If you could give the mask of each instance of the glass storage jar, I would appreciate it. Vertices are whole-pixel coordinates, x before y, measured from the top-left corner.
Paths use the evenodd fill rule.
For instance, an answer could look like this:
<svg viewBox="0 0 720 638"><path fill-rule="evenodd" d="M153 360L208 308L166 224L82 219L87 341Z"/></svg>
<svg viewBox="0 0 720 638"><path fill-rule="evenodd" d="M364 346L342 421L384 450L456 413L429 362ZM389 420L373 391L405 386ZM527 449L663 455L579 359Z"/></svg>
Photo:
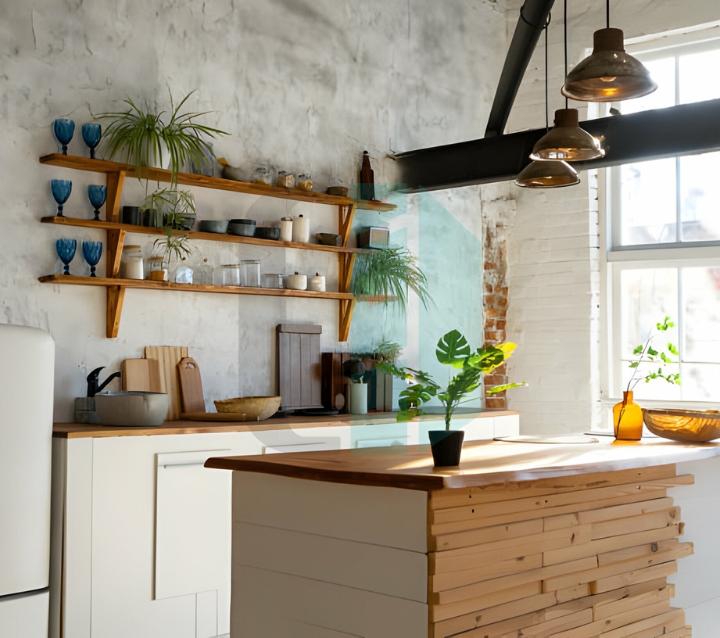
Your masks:
<svg viewBox="0 0 720 638"><path fill-rule="evenodd" d="M242 270L241 279L241 285L249 287L260 287L260 283L261 279L260 274L260 260L242 260L241 263Z"/></svg>
<svg viewBox="0 0 720 638"><path fill-rule="evenodd" d="M264 275L263 279L265 288L283 288L283 275L281 274L269 273Z"/></svg>
<svg viewBox="0 0 720 638"><path fill-rule="evenodd" d="M162 256L151 256L148 261L148 279L158 281L168 281L168 267Z"/></svg>
<svg viewBox="0 0 720 638"><path fill-rule="evenodd" d="M268 168L263 167L259 167L255 169L252 179L254 183L270 185L272 184L272 175Z"/></svg>
<svg viewBox="0 0 720 638"><path fill-rule="evenodd" d="M213 285L220 286L241 286L241 264L228 264L216 267L213 273Z"/></svg>
<svg viewBox="0 0 720 638"><path fill-rule="evenodd" d="M277 178L276 185L279 187L288 188L290 189L295 188L296 180L295 175L288 173L285 171L280 171Z"/></svg>
<svg viewBox="0 0 720 638"><path fill-rule="evenodd" d="M302 190L309 191L313 191L313 182L309 174L300 174L297 179L297 188Z"/></svg>
<svg viewBox="0 0 720 638"><path fill-rule="evenodd" d="M141 245L126 245L122 253L120 275L124 279L144 279L144 271L142 249Z"/></svg>

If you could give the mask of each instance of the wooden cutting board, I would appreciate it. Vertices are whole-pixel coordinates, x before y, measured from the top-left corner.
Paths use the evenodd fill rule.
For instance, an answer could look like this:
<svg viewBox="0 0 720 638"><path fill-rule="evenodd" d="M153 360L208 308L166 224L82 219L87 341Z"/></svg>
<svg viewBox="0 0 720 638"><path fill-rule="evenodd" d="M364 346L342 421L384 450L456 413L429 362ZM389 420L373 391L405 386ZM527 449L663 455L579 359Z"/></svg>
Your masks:
<svg viewBox="0 0 720 638"><path fill-rule="evenodd" d="M122 389L127 391L162 392L159 363L156 359L126 359L121 363L122 379Z"/></svg>
<svg viewBox="0 0 720 638"><path fill-rule="evenodd" d="M188 413L205 412L205 403L200 371L197 363L193 358L185 357L177 364L183 412Z"/></svg>
<svg viewBox="0 0 720 638"><path fill-rule="evenodd" d="M188 356L188 346L145 346L145 358L157 360L159 364L161 392L168 392L169 398L168 420L176 420L182 412L180 390L177 365L184 358Z"/></svg>

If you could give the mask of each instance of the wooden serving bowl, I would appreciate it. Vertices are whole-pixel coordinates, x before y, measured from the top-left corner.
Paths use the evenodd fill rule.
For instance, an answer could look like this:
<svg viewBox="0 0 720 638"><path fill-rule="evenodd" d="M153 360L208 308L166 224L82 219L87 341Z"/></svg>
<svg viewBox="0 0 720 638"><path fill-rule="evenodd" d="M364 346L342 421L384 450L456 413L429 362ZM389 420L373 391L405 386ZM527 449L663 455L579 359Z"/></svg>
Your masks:
<svg viewBox="0 0 720 638"><path fill-rule="evenodd" d="M258 421L267 419L277 412L281 403L281 396L250 396L230 399L213 401L218 413L230 413L237 414L239 421Z"/></svg>
<svg viewBox="0 0 720 638"><path fill-rule="evenodd" d="M643 409L644 423L650 431L658 436L676 441L704 443L720 438L720 412L714 411L697 411L674 409Z"/></svg>

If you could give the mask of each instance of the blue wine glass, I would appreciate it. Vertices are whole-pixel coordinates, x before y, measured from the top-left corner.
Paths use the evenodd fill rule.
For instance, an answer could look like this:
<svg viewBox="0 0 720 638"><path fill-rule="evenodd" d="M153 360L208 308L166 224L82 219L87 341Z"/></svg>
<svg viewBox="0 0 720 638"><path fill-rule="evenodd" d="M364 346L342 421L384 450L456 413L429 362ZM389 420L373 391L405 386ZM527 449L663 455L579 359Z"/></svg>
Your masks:
<svg viewBox="0 0 720 638"><path fill-rule="evenodd" d="M88 185L88 197L90 202L94 208L94 220L99 220L99 208L105 203L107 191L106 186L102 185Z"/></svg>
<svg viewBox="0 0 720 638"><path fill-rule="evenodd" d="M75 256L77 245L77 241L74 239L58 239L56 242L56 251L64 266L64 275L69 275L69 265Z"/></svg>
<svg viewBox="0 0 720 638"><path fill-rule="evenodd" d="M97 242L89 241L83 241L82 246L82 250L85 261L91 266L91 277L96 277L95 268L99 261L102 255L102 242L98 241Z"/></svg>
<svg viewBox="0 0 720 638"><path fill-rule="evenodd" d="M61 118L53 121L53 132L57 140L62 146L62 154L67 155L67 145L69 144L73 137L75 129L75 124L73 120Z"/></svg>
<svg viewBox="0 0 720 638"><path fill-rule="evenodd" d="M81 128L82 136L85 143L90 149L90 158L95 159L95 149L98 145L100 141L102 133L101 125L97 123L84 123Z"/></svg>
<svg viewBox="0 0 720 638"><path fill-rule="evenodd" d="M53 197L58 205L57 216L63 216L63 206L70 196L72 189L72 182L69 180L59 180L53 179L51 182L51 188Z"/></svg>

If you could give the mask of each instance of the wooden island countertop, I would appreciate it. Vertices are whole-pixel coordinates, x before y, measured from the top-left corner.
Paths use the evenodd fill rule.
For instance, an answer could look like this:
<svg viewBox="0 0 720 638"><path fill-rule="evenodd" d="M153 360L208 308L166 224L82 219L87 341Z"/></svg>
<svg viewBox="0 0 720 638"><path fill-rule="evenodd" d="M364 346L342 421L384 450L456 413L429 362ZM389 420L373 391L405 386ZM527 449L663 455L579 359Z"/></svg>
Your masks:
<svg viewBox="0 0 720 638"><path fill-rule="evenodd" d="M691 637L694 624L699 637L715 635L720 587L716 577L718 552L714 524L720 444L684 444L658 439L616 443L612 437L596 436L597 442L557 443L494 441L465 443L460 467L434 469L428 445L210 458L205 467L233 470L233 524L231 634L252 638L284 638L288 636L362 636L370 638L502 638L526 636L562 638ZM677 490L681 500L676 505L670 491Z"/></svg>
<svg viewBox="0 0 720 638"><path fill-rule="evenodd" d="M461 463L457 468L434 468L429 444L377 449L324 451L241 457L210 458L205 467L261 473L329 482L431 491L546 479L583 474L633 469L702 459L720 455L720 444L685 444L659 439L636 442L617 442L611 437L597 436L598 443L576 444L558 444L494 441L466 443L463 447Z"/></svg>

